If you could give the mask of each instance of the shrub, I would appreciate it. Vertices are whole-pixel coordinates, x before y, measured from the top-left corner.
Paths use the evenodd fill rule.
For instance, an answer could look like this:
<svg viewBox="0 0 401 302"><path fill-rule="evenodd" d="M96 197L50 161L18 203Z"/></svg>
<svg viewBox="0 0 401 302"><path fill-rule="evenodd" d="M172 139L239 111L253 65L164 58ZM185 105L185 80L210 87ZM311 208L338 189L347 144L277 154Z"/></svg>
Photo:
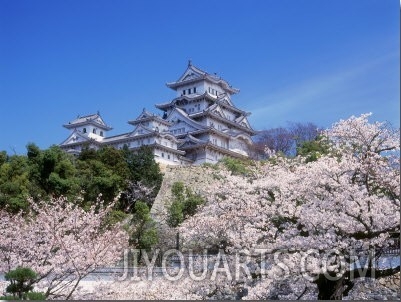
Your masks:
<svg viewBox="0 0 401 302"><path fill-rule="evenodd" d="M24 267L19 267L5 274L5 280L10 281L10 284L6 288L6 292L13 295L0 297L0 299L5 300L15 300L18 296L18 299L27 300L45 300L45 296L44 293L38 292L30 292L34 289L32 285L37 277L37 275L32 269Z"/></svg>
<svg viewBox="0 0 401 302"><path fill-rule="evenodd" d="M246 175L250 172L248 168L247 169L247 164L243 161L239 159L224 157L221 161L226 168L233 174L231 175Z"/></svg>
<svg viewBox="0 0 401 302"><path fill-rule="evenodd" d="M173 196L173 200L171 204L167 209L168 213L167 224L171 227L176 227L182 223L187 217L192 216L196 213L198 206L205 202L203 198L199 194L193 193L191 189L184 186L183 182L175 182L171 189Z"/></svg>

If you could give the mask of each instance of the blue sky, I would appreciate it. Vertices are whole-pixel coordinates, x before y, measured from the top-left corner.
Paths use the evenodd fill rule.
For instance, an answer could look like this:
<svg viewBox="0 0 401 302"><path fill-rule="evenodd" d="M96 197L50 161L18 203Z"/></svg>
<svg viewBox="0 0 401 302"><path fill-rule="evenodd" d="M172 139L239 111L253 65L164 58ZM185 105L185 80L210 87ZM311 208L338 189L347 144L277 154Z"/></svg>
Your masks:
<svg viewBox="0 0 401 302"><path fill-rule="evenodd" d="M373 112L372 120L389 121L396 127L400 127L400 2L396 0L208 0L201 1L164 0L60 0L54 1L0 0L0 150L24 155L26 143L33 142L43 149L62 142L70 132L61 126L77 116L100 112L105 121L114 128L109 135L131 131L132 127L127 121L136 118L144 108L159 114L154 104L171 100L176 94L164 84L176 80L184 71L190 58L194 65L210 73L215 72L241 91L231 99L240 108L251 112L250 121L253 127L258 130L287 125L287 122L312 122L322 127L329 127L338 120L368 112Z"/></svg>

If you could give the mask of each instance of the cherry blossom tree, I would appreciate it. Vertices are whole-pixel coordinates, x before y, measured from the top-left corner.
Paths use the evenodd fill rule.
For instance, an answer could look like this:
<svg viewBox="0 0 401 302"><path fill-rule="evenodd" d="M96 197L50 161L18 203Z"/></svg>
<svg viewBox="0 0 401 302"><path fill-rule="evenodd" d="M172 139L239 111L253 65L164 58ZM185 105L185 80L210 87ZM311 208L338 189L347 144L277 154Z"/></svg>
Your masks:
<svg viewBox="0 0 401 302"><path fill-rule="evenodd" d="M261 268L252 274L259 281L256 286L250 284L248 298L268 298L269 292L277 281L288 280L293 288L296 299L312 288L317 289L319 299L340 299L352 289L354 279L360 277L373 277L378 278L400 271L399 267L380 270L374 267L373 257L364 271L358 264L358 259L386 248L396 243L391 234L400 232L400 133L384 123L369 123L370 113L357 117L353 116L346 120L341 120L324 133L330 145L328 154L323 154L314 161L308 162L301 156L291 159L276 156L268 164L256 166L248 176L234 175L227 171L220 171L215 184L208 187L208 202L199 212L184 222L179 229L183 246L189 248L223 248L231 254L243 249L261 253L270 265L266 271L259 262Z"/></svg>
<svg viewBox="0 0 401 302"><path fill-rule="evenodd" d="M12 216L4 210L0 210L0 271L6 272L17 267L29 267L37 273L38 277L35 281L35 285L44 290L46 297L55 298L69 299L82 279L97 268L116 263L121 257L124 249L128 244L128 237L120 224L110 225L105 224L105 219L112 209L113 204L105 207L99 199L86 211L75 204L67 201L64 197L36 203L30 201L31 211L25 215L21 213Z"/></svg>

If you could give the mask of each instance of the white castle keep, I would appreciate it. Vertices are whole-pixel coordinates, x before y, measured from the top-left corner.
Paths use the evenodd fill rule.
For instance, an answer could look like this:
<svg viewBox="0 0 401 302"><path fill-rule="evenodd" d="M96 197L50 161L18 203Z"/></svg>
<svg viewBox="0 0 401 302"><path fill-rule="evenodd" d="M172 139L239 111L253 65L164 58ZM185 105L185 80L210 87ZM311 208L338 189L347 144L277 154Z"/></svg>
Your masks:
<svg viewBox="0 0 401 302"><path fill-rule="evenodd" d="M156 162L168 165L184 165L208 163L215 163L224 157L247 158L252 141L251 136L255 135L256 131L252 129L247 118L251 114L237 108L231 100L231 96L240 91L232 87L224 80L219 77L207 73L196 67L189 61L187 68L181 77L175 82L167 83L167 86L177 92L177 96L169 102L154 105L163 112L163 117L144 110L135 120L127 121L135 128L130 132L108 137L107 132L112 129L107 125L99 114L94 114L80 117L62 126L72 131L67 139L61 143L60 147L68 153L77 154L85 147L98 149L106 145L121 149L125 145L133 152L143 145L151 146Z"/></svg>

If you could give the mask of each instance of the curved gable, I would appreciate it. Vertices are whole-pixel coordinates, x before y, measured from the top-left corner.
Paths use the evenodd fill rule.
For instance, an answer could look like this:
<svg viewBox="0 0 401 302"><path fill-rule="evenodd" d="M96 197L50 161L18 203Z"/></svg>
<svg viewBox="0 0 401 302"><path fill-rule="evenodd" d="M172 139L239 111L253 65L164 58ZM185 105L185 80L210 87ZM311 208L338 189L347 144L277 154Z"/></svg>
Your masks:
<svg viewBox="0 0 401 302"><path fill-rule="evenodd" d="M82 143L87 142L91 140L90 138L82 134L77 130L75 130L69 135L70 136L59 145L64 146L71 144Z"/></svg>
<svg viewBox="0 0 401 302"><path fill-rule="evenodd" d="M193 130L190 131L196 130L203 129L206 127L205 126L195 121L188 117L188 114L183 111L182 109L175 107L170 113L167 117L168 118L165 119L174 124L174 125L170 127L170 129L177 128L176 125L178 123L184 123Z"/></svg>

